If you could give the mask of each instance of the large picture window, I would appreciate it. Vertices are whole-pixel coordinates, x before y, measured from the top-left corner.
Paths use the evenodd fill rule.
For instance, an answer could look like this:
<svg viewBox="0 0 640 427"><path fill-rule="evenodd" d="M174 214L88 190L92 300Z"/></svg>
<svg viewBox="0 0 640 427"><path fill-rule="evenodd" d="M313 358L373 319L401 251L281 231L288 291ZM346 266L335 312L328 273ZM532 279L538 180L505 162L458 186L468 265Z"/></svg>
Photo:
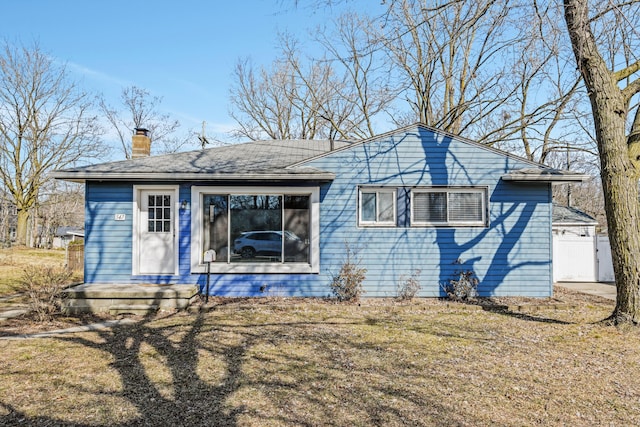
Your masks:
<svg viewBox="0 0 640 427"><path fill-rule="evenodd" d="M193 245L199 247L196 255L192 247L192 269L202 265L202 255L205 251L214 249L216 257L212 265L213 271L249 272L272 272L285 271L314 272L317 268L317 237L318 193L317 189L302 188L266 188L261 190L242 188L203 188L192 189L192 196L196 202L193 207L194 213L192 223Z"/></svg>
<svg viewBox="0 0 640 427"><path fill-rule="evenodd" d="M431 188L429 189L412 189L411 194L411 226L429 225L439 226L486 226L486 189L482 188L462 189L439 189Z"/></svg>
<svg viewBox="0 0 640 427"><path fill-rule="evenodd" d="M366 188L364 187L359 189L359 213L358 220L360 226L396 226L396 192L395 188Z"/></svg>

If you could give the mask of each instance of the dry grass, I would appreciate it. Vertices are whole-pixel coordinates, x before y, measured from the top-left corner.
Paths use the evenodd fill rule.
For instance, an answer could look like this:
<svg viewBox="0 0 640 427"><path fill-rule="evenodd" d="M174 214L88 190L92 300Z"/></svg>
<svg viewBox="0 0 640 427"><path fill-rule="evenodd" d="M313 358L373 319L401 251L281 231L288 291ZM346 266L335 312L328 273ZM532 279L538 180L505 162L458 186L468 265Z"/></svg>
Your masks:
<svg viewBox="0 0 640 427"><path fill-rule="evenodd" d="M110 330L28 340L0 340L0 424L112 426L153 425L297 426L334 425L518 426L531 425L640 425L640 336L636 330L622 330L595 322L611 313L612 302L559 289L556 297L563 301L543 300L542 307L530 306L530 300L519 300L521 311L484 311L480 307L434 300L420 300L402 304L388 300L364 300L361 305L340 305L322 301L269 299L215 300L199 313L164 314ZM18 322L0 327L9 336Z"/></svg>
<svg viewBox="0 0 640 427"><path fill-rule="evenodd" d="M65 263L65 251L61 249L36 249L21 247L14 247L7 249L0 249L0 297L13 294L20 291L20 287L21 279L25 269L32 266L53 267L63 267ZM75 275L72 280L77 282L81 280L81 276Z"/></svg>

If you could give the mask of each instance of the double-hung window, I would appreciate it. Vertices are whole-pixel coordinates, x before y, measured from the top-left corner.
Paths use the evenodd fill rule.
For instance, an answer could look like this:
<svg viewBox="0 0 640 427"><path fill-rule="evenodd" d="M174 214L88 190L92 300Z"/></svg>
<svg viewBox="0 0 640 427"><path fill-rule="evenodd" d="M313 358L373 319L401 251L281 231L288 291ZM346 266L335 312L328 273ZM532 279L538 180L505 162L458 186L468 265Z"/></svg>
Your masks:
<svg viewBox="0 0 640 427"><path fill-rule="evenodd" d="M359 196L358 221L360 226L396 226L396 188L375 188L361 187L359 190Z"/></svg>
<svg viewBox="0 0 640 427"><path fill-rule="evenodd" d="M486 188L417 188L411 190L411 226L486 226Z"/></svg>

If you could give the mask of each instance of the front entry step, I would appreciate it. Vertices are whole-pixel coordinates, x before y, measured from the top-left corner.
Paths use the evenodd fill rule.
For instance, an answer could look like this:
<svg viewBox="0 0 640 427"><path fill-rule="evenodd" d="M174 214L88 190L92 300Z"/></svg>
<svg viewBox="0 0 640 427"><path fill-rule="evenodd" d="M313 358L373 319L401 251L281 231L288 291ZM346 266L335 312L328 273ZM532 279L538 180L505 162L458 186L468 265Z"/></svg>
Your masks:
<svg viewBox="0 0 640 427"><path fill-rule="evenodd" d="M84 284L64 290L63 311L68 314L108 312L114 314L147 314L159 310L182 310L188 308L198 297L198 285L166 285L144 284Z"/></svg>
<svg viewBox="0 0 640 427"><path fill-rule="evenodd" d="M109 307L108 310L111 315L129 314L136 315L144 315L156 312L160 308L154 304L150 305L148 304L144 304L130 305L124 304L122 305L114 305Z"/></svg>

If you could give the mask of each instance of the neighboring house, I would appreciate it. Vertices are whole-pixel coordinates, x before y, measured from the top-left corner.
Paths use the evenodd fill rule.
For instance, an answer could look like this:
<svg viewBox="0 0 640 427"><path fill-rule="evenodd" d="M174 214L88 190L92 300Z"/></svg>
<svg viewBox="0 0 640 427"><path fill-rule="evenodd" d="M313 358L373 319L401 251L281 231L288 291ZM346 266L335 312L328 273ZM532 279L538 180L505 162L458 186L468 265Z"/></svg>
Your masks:
<svg viewBox="0 0 640 427"><path fill-rule="evenodd" d="M17 222L17 208L11 197L7 192L0 190L0 245L9 245L16 240Z"/></svg>
<svg viewBox="0 0 640 427"><path fill-rule="evenodd" d="M55 171L55 178L86 183L85 242L85 283L111 283L206 284L205 251L215 250L215 261L211 263L210 294L225 296L252 296L267 295L323 297L329 295L332 276L338 273L349 248L355 261L366 270L365 297L394 297L397 284L419 270L420 296L443 296L442 287L462 271L472 271L479 280L479 295L546 297L552 294L551 183L583 180L585 176L551 169L495 149L421 125L415 125L355 143L308 140L252 142L207 149ZM247 242L280 238L274 249L273 242L257 242L255 248ZM142 130L133 140L146 138Z"/></svg>
<svg viewBox="0 0 640 427"><path fill-rule="evenodd" d="M55 248L66 248L70 242L82 241L84 238L84 230L76 227L63 226L57 228L53 236L52 247Z"/></svg>
<svg viewBox="0 0 640 427"><path fill-rule="evenodd" d="M553 277L555 282L583 282L614 281L612 263L608 237L597 234L596 229L598 222L592 217L576 208L557 205L553 205Z"/></svg>

